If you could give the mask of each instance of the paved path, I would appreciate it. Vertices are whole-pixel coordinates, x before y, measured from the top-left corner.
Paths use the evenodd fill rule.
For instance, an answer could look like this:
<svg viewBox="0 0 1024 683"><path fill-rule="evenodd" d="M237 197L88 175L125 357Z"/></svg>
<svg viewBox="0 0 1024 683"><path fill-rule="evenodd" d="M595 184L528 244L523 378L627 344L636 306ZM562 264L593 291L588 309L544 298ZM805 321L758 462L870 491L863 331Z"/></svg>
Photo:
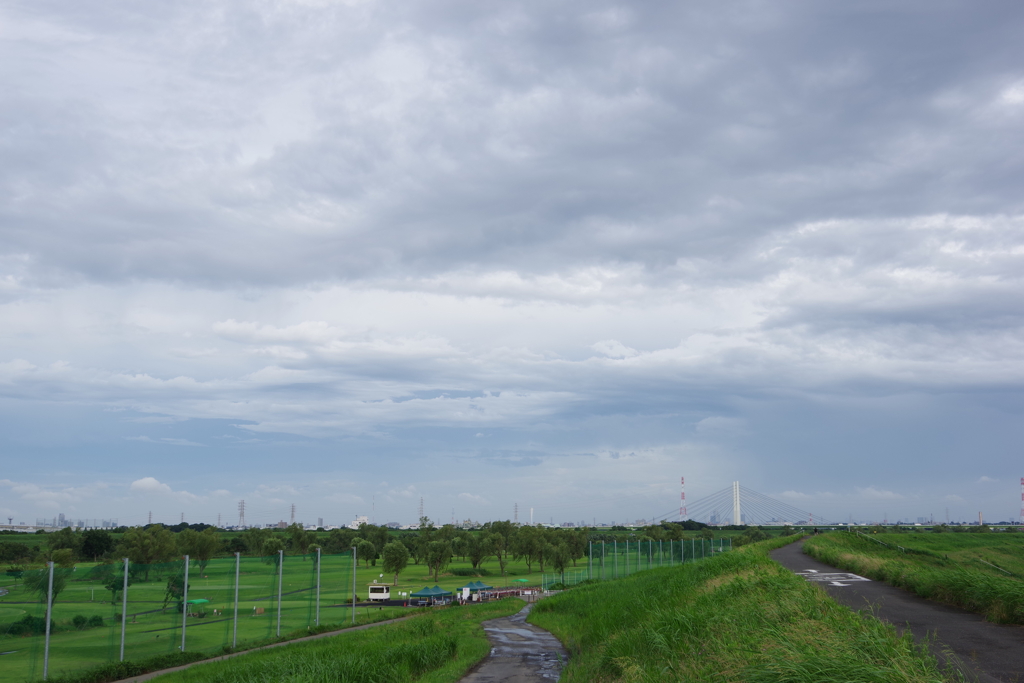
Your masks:
<svg viewBox="0 0 1024 683"><path fill-rule="evenodd" d="M875 616L900 628L908 628L918 641L933 635L940 645L932 650L943 660L941 650L944 646L953 652L952 662L984 683L1017 683L1024 680L1024 627L999 625L984 621L981 616L931 601L881 582L872 581L824 564L802 553L803 541L772 551L771 557L785 567L818 583L838 602L856 610L870 609Z"/></svg>
<svg viewBox="0 0 1024 683"><path fill-rule="evenodd" d="M518 614L481 622L493 646L489 656L462 678L460 683L536 683L558 681L562 667L567 659L567 653L561 643L549 632L526 622L526 618L533 604L528 604Z"/></svg>

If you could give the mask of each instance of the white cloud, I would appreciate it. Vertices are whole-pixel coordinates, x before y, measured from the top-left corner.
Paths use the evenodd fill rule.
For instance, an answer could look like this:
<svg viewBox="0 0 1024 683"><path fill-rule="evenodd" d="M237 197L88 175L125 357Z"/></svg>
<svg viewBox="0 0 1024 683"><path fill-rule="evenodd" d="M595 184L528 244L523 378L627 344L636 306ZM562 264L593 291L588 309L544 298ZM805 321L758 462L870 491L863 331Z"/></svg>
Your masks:
<svg viewBox="0 0 1024 683"><path fill-rule="evenodd" d="M129 488L133 491L149 493L173 493L171 487L163 483L152 477L145 477L132 482Z"/></svg>
<svg viewBox="0 0 1024 683"><path fill-rule="evenodd" d="M480 504L487 504L489 501L485 498L477 494L473 494L464 492L458 495L458 499Z"/></svg>

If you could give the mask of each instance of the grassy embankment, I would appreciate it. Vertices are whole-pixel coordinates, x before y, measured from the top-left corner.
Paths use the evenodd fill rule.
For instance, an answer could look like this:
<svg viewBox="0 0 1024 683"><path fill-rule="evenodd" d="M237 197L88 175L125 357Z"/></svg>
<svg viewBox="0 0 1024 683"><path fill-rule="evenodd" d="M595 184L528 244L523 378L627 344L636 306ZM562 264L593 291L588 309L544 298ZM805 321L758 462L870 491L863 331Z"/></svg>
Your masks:
<svg viewBox="0 0 1024 683"><path fill-rule="evenodd" d="M988 620L999 623L1024 624L1024 546L1024 534L874 534L869 538L846 532L835 532L808 540L804 547L806 553L828 564L911 591L923 597L984 615Z"/></svg>
<svg viewBox="0 0 1024 683"><path fill-rule="evenodd" d="M899 637L894 628L866 615L856 614L834 602L823 591L770 560L767 551L795 539L773 539L684 567L656 569L615 582L581 586L538 603L529 620L557 635L570 651L570 661L561 679L568 682L621 681L775 681L819 683L826 681L923 682L957 680L956 674L940 671L933 657L918 650L909 635Z"/></svg>
<svg viewBox="0 0 1024 683"><path fill-rule="evenodd" d="M292 683L311 683L325 681L396 683L415 680L425 683L450 683L458 680L477 662L488 654L490 645L480 624L484 620L513 614L523 607L523 601L514 598L494 602L432 610L401 622L327 638L261 651L224 661L206 663L158 678L159 683L250 683L254 681L288 681Z"/></svg>

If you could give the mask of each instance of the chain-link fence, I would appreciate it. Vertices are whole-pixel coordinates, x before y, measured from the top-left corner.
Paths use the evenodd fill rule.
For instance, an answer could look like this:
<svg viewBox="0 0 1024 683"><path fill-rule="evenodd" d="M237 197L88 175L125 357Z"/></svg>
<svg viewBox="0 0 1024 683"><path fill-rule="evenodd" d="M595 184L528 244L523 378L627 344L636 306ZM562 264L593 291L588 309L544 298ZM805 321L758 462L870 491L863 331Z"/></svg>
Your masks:
<svg viewBox="0 0 1024 683"><path fill-rule="evenodd" d="M245 647L324 624L340 623L349 619L353 593L352 556L350 552L337 555L274 555L262 558L237 557L205 561L181 560L159 564L118 563L68 569L58 567L5 573L1 589L7 591L0 604L0 681L29 681L120 660L141 660L178 651L210 653Z"/></svg>
<svg viewBox="0 0 1024 683"><path fill-rule="evenodd" d="M694 539L661 541L647 540L603 541L590 543L588 558L587 578L601 580L620 578L642 570L660 567L673 566L706 558L719 553L728 551L732 549L731 539L722 538L718 539Z"/></svg>

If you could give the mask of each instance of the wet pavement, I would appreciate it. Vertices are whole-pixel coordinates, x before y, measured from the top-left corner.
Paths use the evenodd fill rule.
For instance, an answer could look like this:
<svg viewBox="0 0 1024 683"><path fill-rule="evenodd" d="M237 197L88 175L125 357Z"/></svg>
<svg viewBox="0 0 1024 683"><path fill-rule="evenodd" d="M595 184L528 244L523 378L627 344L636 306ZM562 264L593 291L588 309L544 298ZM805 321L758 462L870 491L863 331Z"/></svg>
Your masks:
<svg viewBox="0 0 1024 683"><path fill-rule="evenodd" d="M1024 627L1003 625L986 622L982 616L925 599L909 592L832 567L802 553L802 540L771 552L771 557L785 567L822 587L836 601L856 610L866 609L878 618L893 623L899 630L908 629L918 642L927 642L939 660L947 662L967 674L967 678L985 683L1013 683L1024 680Z"/></svg>
<svg viewBox="0 0 1024 683"><path fill-rule="evenodd" d="M563 666L567 659L567 652L559 641L549 632L526 622L526 618L533 605L529 604L515 615L481 622L492 645L490 655L462 679L459 683L533 683L557 681Z"/></svg>

